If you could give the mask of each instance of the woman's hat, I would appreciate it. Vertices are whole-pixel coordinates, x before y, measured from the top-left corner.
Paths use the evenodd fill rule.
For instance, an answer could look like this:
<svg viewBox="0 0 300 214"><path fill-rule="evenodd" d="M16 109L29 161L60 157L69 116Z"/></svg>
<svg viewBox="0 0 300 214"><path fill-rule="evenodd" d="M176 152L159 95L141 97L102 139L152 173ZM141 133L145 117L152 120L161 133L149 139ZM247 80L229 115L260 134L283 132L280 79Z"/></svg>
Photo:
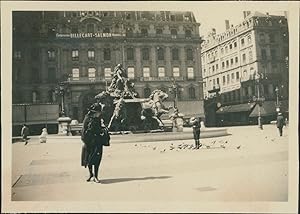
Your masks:
<svg viewBox="0 0 300 214"><path fill-rule="evenodd" d="M89 109L89 111L94 112L101 112L102 111L102 107L99 103L95 103L91 105Z"/></svg>

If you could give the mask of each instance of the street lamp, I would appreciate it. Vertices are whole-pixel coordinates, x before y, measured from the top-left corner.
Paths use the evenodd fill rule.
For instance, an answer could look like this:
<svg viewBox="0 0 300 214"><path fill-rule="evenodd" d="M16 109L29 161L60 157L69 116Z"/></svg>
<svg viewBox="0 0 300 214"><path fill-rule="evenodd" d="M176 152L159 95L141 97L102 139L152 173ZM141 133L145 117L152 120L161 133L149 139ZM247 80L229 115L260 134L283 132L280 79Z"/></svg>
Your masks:
<svg viewBox="0 0 300 214"><path fill-rule="evenodd" d="M178 95L179 91L184 91L182 90L184 89L179 86L178 85L176 82L175 78L174 77L172 85L169 89L169 91L173 93L174 95L174 99L173 103L174 101L173 107L174 105L174 109L177 108L178 99Z"/></svg>
<svg viewBox="0 0 300 214"><path fill-rule="evenodd" d="M254 99L254 100L258 106L258 125L260 129L263 129L263 126L261 118L261 107L263 103L265 100L265 98L264 97L260 97L260 83L261 75L258 73L255 74L255 78L257 85L256 83L257 87L257 98Z"/></svg>

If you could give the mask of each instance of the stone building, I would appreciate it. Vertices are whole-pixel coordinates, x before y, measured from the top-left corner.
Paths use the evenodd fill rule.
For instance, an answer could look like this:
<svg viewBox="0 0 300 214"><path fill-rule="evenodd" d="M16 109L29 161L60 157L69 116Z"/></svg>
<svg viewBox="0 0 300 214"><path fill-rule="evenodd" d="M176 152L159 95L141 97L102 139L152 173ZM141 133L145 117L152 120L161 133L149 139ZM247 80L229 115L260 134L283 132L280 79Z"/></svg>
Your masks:
<svg viewBox="0 0 300 214"><path fill-rule="evenodd" d="M258 12L247 12L244 12L244 20L237 26L230 25L229 21L225 19L226 31L218 35L215 29L212 30L206 41L202 43L201 52L203 85L207 123L212 126L216 125L237 124L248 124L256 121L258 109L265 122L272 120L276 114L276 107L281 107L282 111L287 112L288 94L288 72L289 43L288 24L285 16L275 16ZM256 105L258 100L262 100L262 105L260 108Z"/></svg>
<svg viewBox="0 0 300 214"><path fill-rule="evenodd" d="M177 105L180 111L188 117L196 115L204 116L201 65L201 40L199 34L199 25L191 12L151 11L70 11L63 12L43 11L21 12L13 12L13 103L62 103L67 115L81 122L88 106L92 102L95 95L104 90L110 83L113 69L119 62L127 69L128 77L134 82L136 90L140 97L148 97L153 89L162 89L169 94L169 104L173 104L174 95L172 85L175 79L178 100ZM56 89L59 83L63 89L64 95L63 99L57 96Z"/></svg>

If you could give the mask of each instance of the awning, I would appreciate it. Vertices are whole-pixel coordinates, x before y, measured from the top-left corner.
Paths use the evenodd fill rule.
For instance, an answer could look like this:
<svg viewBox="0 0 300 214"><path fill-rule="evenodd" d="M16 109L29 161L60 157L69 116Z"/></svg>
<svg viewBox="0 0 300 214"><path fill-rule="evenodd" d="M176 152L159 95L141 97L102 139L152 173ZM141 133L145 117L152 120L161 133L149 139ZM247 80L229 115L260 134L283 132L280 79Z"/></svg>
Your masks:
<svg viewBox="0 0 300 214"><path fill-rule="evenodd" d="M255 103L245 103L243 104L231 105L227 106L223 106L216 111L217 114L234 113L237 112L247 112L251 111L251 110L255 105Z"/></svg>
<svg viewBox="0 0 300 214"><path fill-rule="evenodd" d="M276 109L276 101L265 101L260 108L260 112L261 116L268 116L275 115L277 114ZM281 101L280 104L280 111L283 112L288 112L288 101ZM259 106L257 104L249 116L250 117L258 117L259 110Z"/></svg>

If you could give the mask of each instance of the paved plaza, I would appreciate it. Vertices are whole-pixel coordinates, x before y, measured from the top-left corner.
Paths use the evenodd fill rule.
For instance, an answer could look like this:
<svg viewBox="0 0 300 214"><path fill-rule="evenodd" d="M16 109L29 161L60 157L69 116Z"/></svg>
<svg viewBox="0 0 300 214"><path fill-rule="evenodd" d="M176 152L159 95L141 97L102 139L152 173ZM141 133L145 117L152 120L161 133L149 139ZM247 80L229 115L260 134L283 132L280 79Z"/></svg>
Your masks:
<svg viewBox="0 0 300 214"><path fill-rule="evenodd" d="M268 201L283 202L288 200L288 137L289 129L285 126L283 137L279 137L278 131L275 125L265 125L262 131L256 126L229 127L228 131L231 135L221 137L201 139L202 148L196 151L189 146L193 144L193 139L149 142L130 142L136 135L124 135L127 143L115 141L116 136L112 136L111 147L104 147L104 154L100 169L100 176L101 184L86 181L88 170L80 166L81 142L79 136L68 137L50 136L46 144L40 144L37 138L32 138L27 146L20 142L13 144L12 181L12 201L98 201L103 203L108 202L143 202L147 201L156 202L194 202L237 201L241 202L258 201ZM102 209L108 209L104 204ZM114 206L109 208L114 211Z"/></svg>

